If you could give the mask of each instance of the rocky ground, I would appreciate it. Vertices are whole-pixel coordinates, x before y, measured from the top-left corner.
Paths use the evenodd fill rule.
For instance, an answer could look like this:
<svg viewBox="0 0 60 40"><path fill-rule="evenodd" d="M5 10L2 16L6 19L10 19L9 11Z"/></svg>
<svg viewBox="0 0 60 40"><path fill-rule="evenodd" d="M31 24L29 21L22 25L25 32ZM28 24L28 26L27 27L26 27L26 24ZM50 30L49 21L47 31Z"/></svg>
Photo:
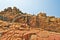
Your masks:
<svg viewBox="0 0 60 40"><path fill-rule="evenodd" d="M13 23L5 22L4 20L4 22L0 20L0 40L60 40L60 33L52 32L50 32L40 28L30 28L26 25L25 27L22 27L22 25L25 26L23 24L19 23Z"/></svg>
<svg viewBox="0 0 60 40"><path fill-rule="evenodd" d="M39 28L30 28L26 25L25 27L20 27L23 25L20 23L13 23L5 22L4 20L4 22L0 20L0 40L60 40L60 33L53 32L47 31L43 29ZM27 27L26 28L26 26L27 26Z"/></svg>

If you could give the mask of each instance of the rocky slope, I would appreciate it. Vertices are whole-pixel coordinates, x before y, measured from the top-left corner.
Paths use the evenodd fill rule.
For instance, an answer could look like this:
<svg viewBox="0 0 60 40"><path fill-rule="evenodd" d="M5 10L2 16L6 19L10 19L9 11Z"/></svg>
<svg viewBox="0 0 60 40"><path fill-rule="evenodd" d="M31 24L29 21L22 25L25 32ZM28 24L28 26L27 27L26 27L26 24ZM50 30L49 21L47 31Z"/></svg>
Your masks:
<svg viewBox="0 0 60 40"><path fill-rule="evenodd" d="M3 10L3 11L0 12L0 40L60 40L60 18L56 18L55 16L47 16L46 13L41 13L40 11L40 13L36 15L32 15L30 14L24 13L15 7L11 8L12 7L8 7L8 8Z"/></svg>
<svg viewBox="0 0 60 40"><path fill-rule="evenodd" d="M60 33L52 32L50 32L40 28L29 28L28 25L24 25L20 23L12 23L4 21L1 21L0 19L0 40L60 40Z"/></svg>
<svg viewBox="0 0 60 40"><path fill-rule="evenodd" d="M43 29L39 28L29 28L29 26L28 25L24 25L20 23L12 23L4 21L1 21L0 19L0 40L60 40L60 33L53 32L47 31Z"/></svg>
<svg viewBox="0 0 60 40"><path fill-rule="evenodd" d="M28 25L30 27L37 28L35 27L40 28L42 28L49 31L60 32L60 18L56 18L55 16L47 16L46 13L41 13L40 11L40 13L36 15L32 15L30 14L24 13L15 7L12 8L10 7L7 8L3 10L5 11L1 11L0 14L0 20L7 21L7 22L11 22L12 23L13 22L24 23Z"/></svg>

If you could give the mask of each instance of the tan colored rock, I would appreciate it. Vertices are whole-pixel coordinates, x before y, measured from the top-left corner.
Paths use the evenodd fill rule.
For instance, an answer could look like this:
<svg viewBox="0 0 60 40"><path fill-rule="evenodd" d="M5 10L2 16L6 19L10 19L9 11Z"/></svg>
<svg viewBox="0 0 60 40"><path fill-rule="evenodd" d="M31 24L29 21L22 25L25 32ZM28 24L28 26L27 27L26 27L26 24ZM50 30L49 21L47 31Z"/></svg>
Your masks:
<svg viewBox="0 0 60 40"><path fill-rule="evenodd" d="M11 7L8 7L8 8L4 9L4 11L2 11L0 13L1 16L8 18L8 21L5 22L5 21L2 21L0 22L0 26L2 26L3 28L6 26L10 24L6 22L11 22L12 24L10 27L12 27L13 26L14 29L15 27L20 27L21 26L22 27L22 26L26 28L28 28L27 26L28 26L32 28L33 27L33 28L38 28L39 27L39 28L42 28L49 31L60 32L59 30L60 30L60 18L57 18L55 16L47 16L46 13L43 13L41 12L41 13L39 13L38 15L31 15L31 14L27 14L27 13L24 14L24 13L21 12L19 9L17 9L16 7L11 8ZM21 23L21 25L14 24L14 23ZM19 14L19 13L21 13ZM15 22L13 23L13 22ZM28 25L26 26L26 25Z"/></svg>
<svg viewBox="0 0 60 40"><path fill-rule="evenodd" d="M56 18L50 18L51 23L52 22L55 22L56 20Z"/></svg>
<svg viewBox="0 0 60 40"><path fill-rule="evenodd" d="M38 16L41 17L46 17L46 14L44 13L39 13Z"/></svg>

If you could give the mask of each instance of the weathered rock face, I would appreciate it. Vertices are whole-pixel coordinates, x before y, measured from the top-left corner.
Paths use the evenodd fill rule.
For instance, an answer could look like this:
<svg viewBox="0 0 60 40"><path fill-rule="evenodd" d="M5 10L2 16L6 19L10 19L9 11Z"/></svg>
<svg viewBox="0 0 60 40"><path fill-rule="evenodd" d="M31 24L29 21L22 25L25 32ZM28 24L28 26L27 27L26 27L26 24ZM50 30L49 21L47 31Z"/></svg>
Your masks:
<svg viewBox="0 0 60 40"><path fill-rule="evenodd" d="M52 32L46 31L42 29L38 28L25 28L20 26L23 24L19 23L14 23L4 22L0 20L0 40L60 40L60 33ZM27 25L27 27L28 27L28 26Z"/></svg>
<svg viewBox="0 0 60 40"><path fill-rule="evenodd" d="M44 30L44 33L42 30L42 33L40 29L42 29L46 30L60 33L60 18L55 18L55 16L47 16L46 13L40 13L37 15L33 15L21 12L20 10L15 7L13 8L9 7L6 9L3 10L5 11L1 11L0 14L0 36L1 38L0 39L3 40L50 40L51 37L51 40L60 40L59 37L60 39L60 34L52 33L45 31L47 32L46 34ZM36 30L36 28L37 28L37 29Z"/></svg>
<svg viewBox="0 0 60 40"><path fill-rule="evenodd" d="M32 27L36 27L36 16L31 16L29 20L29 25Z"/></svg>
<svg viewBox="0 0 60 40"><path fill-rule="evenodd" d="M8 21L12 21L12 19L16 17L18 15L20 15L18 14L23 12L19 11L20 10L15 7L13 7L13 9L10 7L6 8L8 9L4 9L4 11L1 11L0 14L1 15L4 17L6 17L10 20Z"/></svg>
<svg viewBox="0 0 60 40"><path fill-rule="evenodd" d="M24 13L15 7L11 8L11 7L6 8L8 9L3 9L5 10L0 12L0 17L1 15L0 19L4 21L15 22L21 23L29 25L29 27L37 28L35 27L39 28L37 27L42 28L43 28L43 29L51 31L60 32L59 29L60 31L60 18L55 18L55 16L46 16L46 13L42 13L42 12L37 15L30 15L26 13Z"/></svg>
<svg viewBox="0 0 60 40"><path fill-rule="evenodd" d="M46 16L46 14L45 13L41 13L37 15L38 19L39 27L45 29L46 30L58 32L57 28L58 29L59 28L60 30L60 24L59 26L60 22L57 21L60 20L60 18L56 18L53 16Z"/></svg>

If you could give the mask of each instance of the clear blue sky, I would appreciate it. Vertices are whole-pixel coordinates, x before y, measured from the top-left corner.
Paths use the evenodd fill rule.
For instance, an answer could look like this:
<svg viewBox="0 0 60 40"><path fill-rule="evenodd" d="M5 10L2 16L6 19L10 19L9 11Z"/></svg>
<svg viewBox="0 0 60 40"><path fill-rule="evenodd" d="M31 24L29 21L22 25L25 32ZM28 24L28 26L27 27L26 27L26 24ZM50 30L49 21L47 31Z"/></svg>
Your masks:
<svg viewBox="0 0 60 40"><path fill-rule="evenodd" d="M40 12L44 12L48 15L59 17L60 17L60 0L0 0L0 10L3 10L4 8L11 7L15 6L24 12L26 12L32 14L38 14Z"/></svg>

